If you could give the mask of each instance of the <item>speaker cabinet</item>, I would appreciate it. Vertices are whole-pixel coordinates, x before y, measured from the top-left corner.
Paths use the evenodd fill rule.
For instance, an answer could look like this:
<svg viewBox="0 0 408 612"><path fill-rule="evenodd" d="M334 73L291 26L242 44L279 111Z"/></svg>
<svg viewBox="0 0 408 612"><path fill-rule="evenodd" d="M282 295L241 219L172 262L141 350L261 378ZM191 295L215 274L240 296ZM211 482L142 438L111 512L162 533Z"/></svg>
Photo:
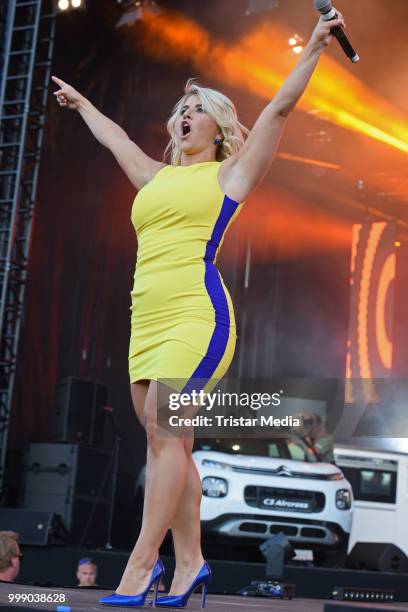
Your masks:
<svg viewBox="0 0 408 612"><path fill-rule="evenodd" d="M408 573L408 559L404 552L396 546L392 544L380 543L356 543L347 559L347 567L354 569L359 569L371 571L375 571L401 573Z"/></svg>
<svg viewBox="0 0 408 612"><path fill-rule="evenodd" d="M44 546L50 545L65 544L68 542L68 534L59 516L52 512L45 510L24 509L18 508L0 508L0 524L2 530L16 531L19 535L18 543L27 545Z"/></svg>
<svg viewBox="0 0 408 612"><path fill-rule="evenodd" d="M71 543L75 545L96 546L105 544L108 537L110 504L112 499L114 478L114 463L112 454L102 449L75 444L46 444L32 443L30 447L26 465L23 507L36 510L48 510L60 515L71 536Z"/></svg>

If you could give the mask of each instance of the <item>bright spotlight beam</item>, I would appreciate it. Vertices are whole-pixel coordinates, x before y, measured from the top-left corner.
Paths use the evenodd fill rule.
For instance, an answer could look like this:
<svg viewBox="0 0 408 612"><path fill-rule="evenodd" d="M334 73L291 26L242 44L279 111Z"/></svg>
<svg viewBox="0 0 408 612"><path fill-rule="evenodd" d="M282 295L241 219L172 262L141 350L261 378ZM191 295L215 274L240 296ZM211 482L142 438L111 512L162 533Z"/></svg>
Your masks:
<svg viewBox="0 0 408 612"><path fill-rule="evenodd" d="M326 169L335 170L340 170L340 165L331 163L320 160L317 160L300 156L287 153L283 152L278 152L276 156L278 158L299 163L306 165L309 165Z"/></svg>

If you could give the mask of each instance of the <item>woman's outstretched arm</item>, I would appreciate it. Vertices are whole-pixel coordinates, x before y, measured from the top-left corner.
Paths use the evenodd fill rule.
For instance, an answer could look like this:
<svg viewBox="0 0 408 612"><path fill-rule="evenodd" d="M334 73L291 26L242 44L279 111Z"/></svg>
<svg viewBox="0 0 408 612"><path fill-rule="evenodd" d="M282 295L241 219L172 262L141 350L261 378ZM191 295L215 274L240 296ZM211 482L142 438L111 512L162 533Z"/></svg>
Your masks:
<svg viewBox="0 0 408 612"><path fill-rule="evenodd" d="M60 89L54 92L60 105L73 110L77 110L97 140L111 151L135 187L139 189L152 179L155 174L164 164L154 160L147 155L131 140L122 128L102 113L87 99L71 86L53 75L52 80L59 85Z"/></svg>
<svg viewBox="0 0 408 612"><path fill-rule="evenodd" d="M220 170L219 181L225 193L238 202L243 201L262 179L267 171L274 157L279 144L287 117L294 108L304 92L314 72L323 49L330 43L333 37L330 33L331 28L336 25L345 25L343 18L339 13L339 18L328 22L320 19L298 63L275 96L260 114L245 143L239 152L224 162Z"/></svg>

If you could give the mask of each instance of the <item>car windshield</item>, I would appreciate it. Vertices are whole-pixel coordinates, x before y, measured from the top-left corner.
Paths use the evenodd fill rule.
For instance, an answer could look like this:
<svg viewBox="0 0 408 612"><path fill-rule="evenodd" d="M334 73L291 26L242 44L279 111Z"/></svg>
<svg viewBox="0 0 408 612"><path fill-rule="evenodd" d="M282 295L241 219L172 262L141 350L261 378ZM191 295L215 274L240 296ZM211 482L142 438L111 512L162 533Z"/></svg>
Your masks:
<svg viewBox="0 0 408 612"><path fill-rule="evenodd" d="M318 454L300 438L293 436L294 437L274 439L256 438L232 439L234 438L218 439L196 439L194 445L194 450L214 451L238 455L251 455L265 457L288 459L315 463L320 461Z"/></svg>

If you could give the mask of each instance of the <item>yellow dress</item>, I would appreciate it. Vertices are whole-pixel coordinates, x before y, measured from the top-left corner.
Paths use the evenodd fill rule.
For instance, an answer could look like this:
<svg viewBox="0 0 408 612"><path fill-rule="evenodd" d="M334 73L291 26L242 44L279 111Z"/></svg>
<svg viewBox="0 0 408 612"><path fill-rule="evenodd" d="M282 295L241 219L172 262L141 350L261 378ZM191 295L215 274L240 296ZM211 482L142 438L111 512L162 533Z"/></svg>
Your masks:
<svg viewBox="0 0 408 612"><path fill-rule="evenodd" d="M209 391L226 372L232 360L237 339L235 318L231 298L216 265L217 256L227 230L239 213L243 204L235 202L223 193L217 178L221 162L204 162L186 166L164 166L138 193L133 204L131 218L138 238L138 248L131 307L131 335L129 349L129 373L131 383L143 379L163 381L174 390L186 392L203 390Z"/></svg>

